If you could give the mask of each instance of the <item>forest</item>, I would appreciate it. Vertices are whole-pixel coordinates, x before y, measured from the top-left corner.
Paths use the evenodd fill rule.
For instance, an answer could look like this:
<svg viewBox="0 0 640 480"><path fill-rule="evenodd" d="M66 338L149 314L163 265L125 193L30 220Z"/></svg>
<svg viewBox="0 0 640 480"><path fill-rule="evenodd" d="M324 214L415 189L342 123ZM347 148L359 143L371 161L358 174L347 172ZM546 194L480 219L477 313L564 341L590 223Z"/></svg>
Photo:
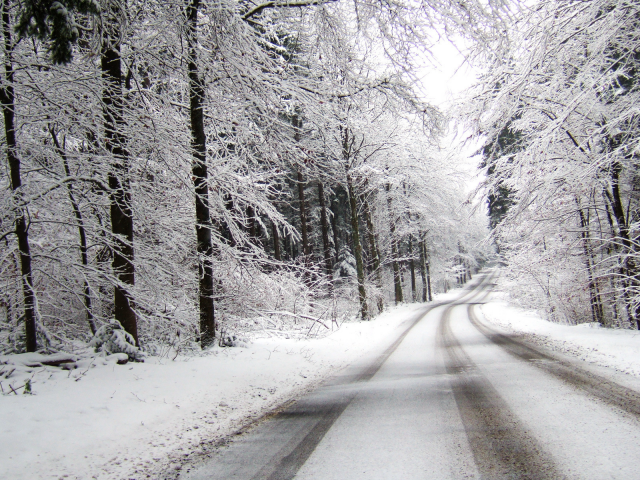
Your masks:
<svg viewBox="0 0 640 480"><path fill-rule="evenodd" d="M507 51L485 72L472 98L461 110L470 120L469 127L484 138L482 166L487 175L485 183L493 239L504 262L512 296L526 305L542 311L548 320L570 324L593 322L607 327L640 329L640 203L640 174L638 160L638 82L640 51L639 4L632 2L595 1L591 2L542 1L520 14Z"/></svg>
<svg viewBox="0 0 640 480"><path fill-rule="evenodd" d="M267 335L305 335L352 318L367 320L394 303L431 300L434 294L464 283L497 251L511 296L556 322L573 324L591 321L617 328L640 328L639 190L637 112L640 12L636 3L608 1L489 2L251 1L2 0L2 168L0 188L0 353L75 351L90 347L107 353L126 352L131 359L233 345L238 336L257 330ZM439 41L453 42L479 73L477 84L448 112L424 100L421 71L433 67L432 47ZM481 142L477 162L484 180L471 194L448 131L455 122L470 142Z"/></svg>
<svg viewBox="0 0 640 480"><path fill-rule="evenodd" d="M465 184L452 155L439 145L446 123L444 114L420 98L412 69L442 12L413 27L408 26L423 7L307 2L135 2L70 0L66 2L3 2L2 7L2 102L4 125L0 231L0 341L3 353L76 350L89 346L108 353L125 352L134 360L145 354L197 351L215 344L232 346L238 334L259 330L269 335L300 334L354 317L366 320L394 302L430 300L433 293L463 282L486 256L477 245L485 234L481 219L462 206Z"/></svg>

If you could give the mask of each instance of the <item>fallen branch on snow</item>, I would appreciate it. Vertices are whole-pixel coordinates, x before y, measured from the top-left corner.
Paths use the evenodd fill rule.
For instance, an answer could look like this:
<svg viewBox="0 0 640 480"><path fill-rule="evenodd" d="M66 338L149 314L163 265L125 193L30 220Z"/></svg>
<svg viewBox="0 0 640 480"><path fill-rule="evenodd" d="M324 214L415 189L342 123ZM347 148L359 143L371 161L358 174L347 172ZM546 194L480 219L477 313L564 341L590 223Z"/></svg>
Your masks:
<svg viewBox="0 0 640 480"><path fill-rule="evenodd" d="M317 318L302 314L297 314L285 311L266 311L261 313L269 315L282 315L300 318L310 320L319 323L326 328L329 329L327 325L320 320L321 317Z"/></svg>

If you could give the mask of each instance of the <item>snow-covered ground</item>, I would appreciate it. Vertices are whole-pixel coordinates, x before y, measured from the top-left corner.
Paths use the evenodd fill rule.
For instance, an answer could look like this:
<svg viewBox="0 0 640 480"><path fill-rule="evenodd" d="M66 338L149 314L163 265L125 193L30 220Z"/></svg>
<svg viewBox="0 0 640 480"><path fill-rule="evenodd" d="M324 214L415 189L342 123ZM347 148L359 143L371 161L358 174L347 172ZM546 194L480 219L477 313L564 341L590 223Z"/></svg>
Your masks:
<svg viewBox="0 0 640 480"><path fill-rule="evenodd" d="M640 331L602 328L596 323L585 323L573 326L552 323L541 318L536 312L520 308L509 303L509 296L497 290L489 296L487 304L480 306L480 310L488 321L508 333L521 334L528 341L546 348L584 361L586 365L605 367L640 378Z"/></svg>
<svg viewBox="0 0 640 480"><path fill-rule="evenodd" d="M22 360L20 356L0 357L0 383L5 394L0 397L0 479L82 479L157 478L158 472L181 468L186 456L197 451L200 443L215 442L315 385L323 379L394 337L393 331L422 306L414 304L392 308L371 322L347 322L325 337L304 340L284 339L256 339L245 347L215 348L209 355L197 357L179 357L174 360L150 357L143 363L116 364L116 358L81 360L77 369L67 371L56 367L18 368L8 379L2 378ZM32 377L32 395L24 395L19 387ZM18 396L11 391L10 386L18 390Z"/></svg>
<svg viewBox="0 0 640 480"><path fill-rule="evenodd" d="M392 308L371 322L347 322L323 338L297 339L255 339L244 347L218 348L203 356L179 356L175 360L150 357L143 363L116 364L116 358L80 360L78 369L66 370L56 367L27 368L12 364L26 359L19 356L0 357L0 384L5 395L0 395L0 479L83 479L158 478L159 472L181 469L189 455L200 453L200 446L214 443L308 390L333 373L389 343L399 334L401 325L421 308L421 303ZM522 334L530 341L552 350L584 360L589 366L606 367L620 377L640 377L640 333L635 331L606 330L589 325L567 326L548 323L533 313L510 305L502 292L494 292L479 309L484 319L503 331ZM20 388L31 377L32 395L24 395ZM460 291L438 296L439 301L455 298ZM15 367L14 373L4 378Z"/></svg>

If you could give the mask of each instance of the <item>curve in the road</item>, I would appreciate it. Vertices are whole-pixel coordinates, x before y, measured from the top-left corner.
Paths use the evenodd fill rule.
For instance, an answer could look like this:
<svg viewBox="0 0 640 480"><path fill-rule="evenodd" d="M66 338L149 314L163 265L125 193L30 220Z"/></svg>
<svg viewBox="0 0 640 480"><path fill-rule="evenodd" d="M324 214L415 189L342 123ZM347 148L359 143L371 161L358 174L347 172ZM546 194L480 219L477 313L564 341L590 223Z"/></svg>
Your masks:
<svg viewBox="0 0 640 480"><path fill-rule="evenodd" d="M450 328L450 316L455 305L450 305L443 311L438 328L438 338L444 361L446 374L450 375L453 393L473 454L476 465L483 478L492 479L555 480L565 478L556 468L552 458L528 432L511 411L506 403L465 352Z"/></svg>
<svg viewBox="0 0 640 480"><path fill-rule="evenodd" d="M499 333L479 320L474 311L474 305L468 305L468 312L471 323L491 342L501 347L514 357L526 361L552 375L590 395L635 416L640 418L640 393L611 381L603 377L580 368L570 363L543 352L511 336Z"/></svg>
<svg viewBox="0 0 640 480"><path fill-rule="evenodd" d="M216 449L223 448L226 453L217 457L215 466L209 466L211 452L206 452L198 463L204 462L182 475L192 480L215 479L289 480L294 478L322 441L326 434L356 397L361 390L357 385L370 381L423 318L437 307L469 303L483 297L486 293L493 275L478 276L456 299L427 304L403 324L390 345L363 368L350 370L355 373L335 376L313 393L298 401L290 403L239 430L237 434L215 445Z"/></svg>
<svg viewBox="0 0 640 480"><path fill-rule="evenodd" d="M295 437L267 464L254 476L251 480L288 480L293 479L298 471L306 461L331 427L349 405L357 393L356 389L339 401L321 411L305 412L304 415L313 416L318 418L317 422L302 436ZM391 345L366 368L355 377L344 379L339 383L355 383L369 381L382 366L387 359L397 348L418 322L433 309L441 306L450 304L452 302L438 302L428 306L420 311L409 323L407 327ZM454 301L455 305L470 300L485 292L485 286L492 276L484 276L477 284L472 285L469 291ZM294 406L276 415L278 417L302 414Z"/></svg>

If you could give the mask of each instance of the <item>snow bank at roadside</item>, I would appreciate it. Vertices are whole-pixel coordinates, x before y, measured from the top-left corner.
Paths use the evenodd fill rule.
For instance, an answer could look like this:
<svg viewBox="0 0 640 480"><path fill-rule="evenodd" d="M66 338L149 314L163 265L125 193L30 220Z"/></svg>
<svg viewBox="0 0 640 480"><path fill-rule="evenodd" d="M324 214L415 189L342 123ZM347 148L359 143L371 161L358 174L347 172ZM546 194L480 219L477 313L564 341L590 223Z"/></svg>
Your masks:
<svg viewBox="0 0 640 480"><path fill-rule="evenodd" d="M599 324L587 323L573 326L556 324L542 319L537 313L508 304L508 296L502 292L494 292L480 309L485 318L491 323L510 333L522 334L528 341L572 356L594 365L613 368L617 371L640 377L640 332L635 330L621 330L601 328Z"/></svg>
<svg viewBox="0 0 640 480"><path fill-rule="evenodd" d="M391 309L371 322L344 323L339 329L322 338L302 340L273 338L256 340L245 348L216 348L207 355L199 357L178 357L175 361L152 357L141 363L118 365L116 357L78 360L78 368L70 370L46 365L26 368L27 364L35 359L0 358L0 382L5 393L0 400L0 479L80 479L157 478L160 471L178 471L188 455L202 443L225 437L244 424L285 402L389 339L395 329L423 305L413 304ZM28 378L33 395L22 395L20 388ZM20 394L11 393L10 384ZM14 368L9 378L3 378Z"/></svg>

